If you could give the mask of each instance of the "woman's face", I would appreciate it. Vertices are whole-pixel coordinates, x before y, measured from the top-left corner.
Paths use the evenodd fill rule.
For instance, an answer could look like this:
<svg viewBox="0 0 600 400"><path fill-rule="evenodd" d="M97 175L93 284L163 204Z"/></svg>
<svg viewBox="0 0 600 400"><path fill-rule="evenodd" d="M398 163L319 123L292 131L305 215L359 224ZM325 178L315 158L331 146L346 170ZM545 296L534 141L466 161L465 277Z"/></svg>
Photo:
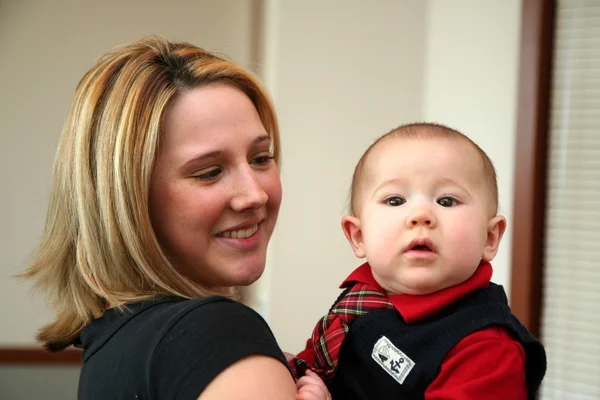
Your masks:
<svg viewBox="0 0 600 400"><path fill-rule="evenodd" d="M150 185L150 216L160 244L173 266L181 273L203 286L214 289L249 284L258 279L264 270L267 246L275 225L281 200L282 192L278 169L272 157L271 141L251 100L240 90L228 84L218 83L191 89L174 100L166 115L160 151Z"/></svg>

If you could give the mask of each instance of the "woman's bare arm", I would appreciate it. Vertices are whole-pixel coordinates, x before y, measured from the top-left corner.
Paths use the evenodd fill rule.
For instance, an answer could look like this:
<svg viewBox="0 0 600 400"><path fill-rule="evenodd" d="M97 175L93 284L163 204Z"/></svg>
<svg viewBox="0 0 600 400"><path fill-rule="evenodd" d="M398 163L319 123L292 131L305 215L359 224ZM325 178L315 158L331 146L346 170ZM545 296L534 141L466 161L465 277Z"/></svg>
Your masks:
<svg viewBox="0 0 600 400"><path fill-rule="evenodd" d="M223 371L213 380L199 396L197 400L253 400L257 399L272 400L291 400L296 398L297 389L294 381L289 371L284 364L274 358L261 355L254 355L239 360Z"/></svg>

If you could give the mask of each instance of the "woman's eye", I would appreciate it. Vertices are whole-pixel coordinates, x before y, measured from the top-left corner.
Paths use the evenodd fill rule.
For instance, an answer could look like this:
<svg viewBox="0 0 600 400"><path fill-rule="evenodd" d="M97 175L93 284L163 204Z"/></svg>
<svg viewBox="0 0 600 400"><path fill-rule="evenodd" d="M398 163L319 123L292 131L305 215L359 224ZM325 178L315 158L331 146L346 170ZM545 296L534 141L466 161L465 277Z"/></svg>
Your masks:
<svg viewBox="0 0 600 400"><path fill-rule="evenodd" d="M255 158L252 160L252 164L259 165L259 166L264 165L265 165L275 158L274 157L269 155L265 155L263 156L259 156Z"/></svg>
<svg viewBox="0 0 600 400"><path fill-rule="evenodd" d="M222 172L222 168L214 168L205 173L195 176L196 179L203 180L207 180L207 181L216 179Z"/></svg>
<svg viewBox="0 0 600 400"><path fill-rule="evenodd" d="M457 205L458 203L454 198L448 197L443 197L439 199L438 199L437 203L443 207L452 207Z"/></svg>
<svg viewBox="0 0 600 400"><path fill-rule="evenodd" d="M405 203L406 202L403 198L399 197L391 197L387 199L386 200L386 204L390 206L395 207L399 206Z"/></svg>

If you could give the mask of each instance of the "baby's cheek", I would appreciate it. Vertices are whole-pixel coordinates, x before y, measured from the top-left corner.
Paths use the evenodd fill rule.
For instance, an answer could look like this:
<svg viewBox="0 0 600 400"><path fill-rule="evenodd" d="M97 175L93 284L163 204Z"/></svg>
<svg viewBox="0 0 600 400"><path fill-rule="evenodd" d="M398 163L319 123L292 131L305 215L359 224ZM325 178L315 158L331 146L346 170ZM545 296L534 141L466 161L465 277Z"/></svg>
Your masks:
<svg viewBox="0 0 600 400"><path fill-rule="evenodd" d="M363 233L366 244L374 248L383 249L388 248L388 246L393 245L399 241L400 236L393 226L383 220L379 221L373 221L373 223L366 227L367 229L363 230Z"/></svg>
<svg viewBox="0 0 600 400"><path fill-rule="evenodd" d="M481 230L472 225L466 225L462 226L456 226L453 232L450 233L447 238L448 249L454 253L455 257L451 257L463 262L470 263L475 259L478 260L481 258L483 247L485 243L485 235L481 235Z"/></svg>
<svg viewBox="0 0 600 400"><path fill-rule="evenodd" d="M402 241L406 240L404 227L398 217L398 213L382 212L368 214L368 218L363 219L362 229L366 255L369 262L377 260L379 264L387 264L393 261L402 246Z"/></svg>
<svg viewBox="0 0 600 400"><path fill-rule="evenodd" d="M446 232L449 240L451 240L459 242L469 237L472 229L469 226L469 224L465 224L455 223L450 231Z"/></svg>
<svg viewBox="0 0 600 400"><path fill-rule="evenodd" d="M386 275L395 263L395 261L401 253L398 240L394 241L382 236L381 235L380 240L375 239L376 240L371 240L365 248L366 253L366 257L372 267L377 269L381 275Z"/></svg>

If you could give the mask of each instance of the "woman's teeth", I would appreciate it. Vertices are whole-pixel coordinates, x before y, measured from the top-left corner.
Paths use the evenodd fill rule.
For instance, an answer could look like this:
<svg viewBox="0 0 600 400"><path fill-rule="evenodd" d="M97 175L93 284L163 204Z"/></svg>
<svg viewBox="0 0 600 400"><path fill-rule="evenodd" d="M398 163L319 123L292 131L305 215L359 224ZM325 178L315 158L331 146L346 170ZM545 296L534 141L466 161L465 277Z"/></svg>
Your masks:
<svg viewBox="0 0 600 400"><path fill-rule="evenodd" d="M247 238L253 235L258 229L258 224L255 225L251 227L251 228L238 230L230 231L223 232L217 235L218 236L226 238L241 238L239 239Z"/></svg>

